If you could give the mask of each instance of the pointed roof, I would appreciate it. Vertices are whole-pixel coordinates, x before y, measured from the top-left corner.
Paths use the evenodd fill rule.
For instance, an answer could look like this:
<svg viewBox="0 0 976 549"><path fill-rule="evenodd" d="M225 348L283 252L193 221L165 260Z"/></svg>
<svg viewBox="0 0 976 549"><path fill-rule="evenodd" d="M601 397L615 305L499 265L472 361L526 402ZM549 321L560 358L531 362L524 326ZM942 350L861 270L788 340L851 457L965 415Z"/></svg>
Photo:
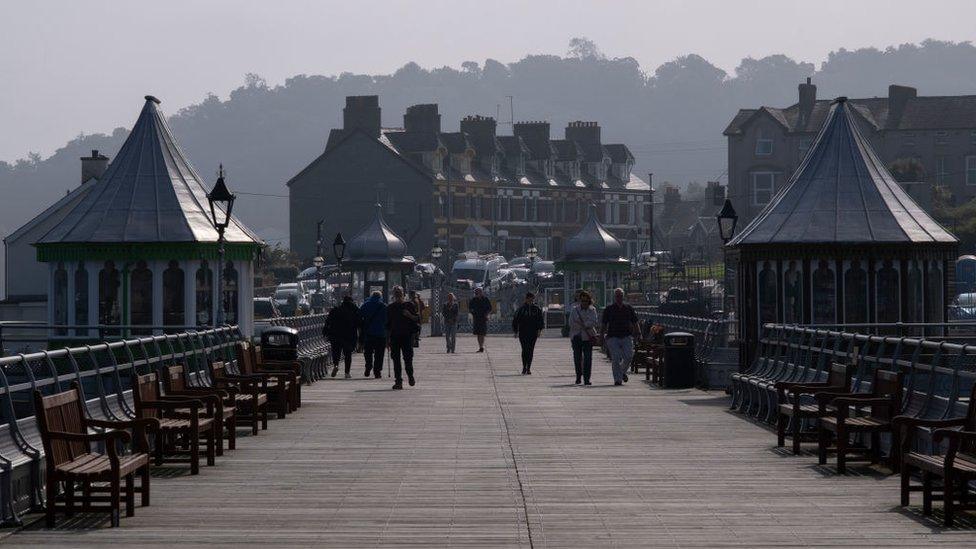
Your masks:
<svg viewBox="0 0 976 549"><path fill-rule="evenodd" d="M206 188L202 179L189 163L158 108L159 100L152 96L145 96L146 101L138 119L120 150L103 175L79 205L41 239L37 244L88 243L217 243L218 234L211 221ZM260 239L234 217L224 233L227 243L260 243Z"/></svg>
<svg viewBox="0 0 976 549"><path fill-rule="evenodd" d="M382 214L382 208L381 204L376 204L374 220L356 234L348 244L346 248L349 256L348 262L413 263L410 259L405 259L407 248L405 241L392 230L386 223Z"/></svg>
<svg viewBox="0 0 976 549"><path fill-rule="evenodd" d="M876 243L883 244L956 243L957 239L934 220L912 200L894 179L859 132L855 122L855 112L845 98L838 98L833 103L822 127L804 160L785 186L750 224L731 240L729 246L767 244L853 244Z"/></svg>
<svg viewBox="0 0 976 549"><path fill-rule="evenodd" d="M588 219L582 228L572 237L564 243L564 255L560 262L625 263L630 263L625 259L621 257L623 248L619 240L604 227L598 218L596 206L590 203L588 213Z"/></svg>

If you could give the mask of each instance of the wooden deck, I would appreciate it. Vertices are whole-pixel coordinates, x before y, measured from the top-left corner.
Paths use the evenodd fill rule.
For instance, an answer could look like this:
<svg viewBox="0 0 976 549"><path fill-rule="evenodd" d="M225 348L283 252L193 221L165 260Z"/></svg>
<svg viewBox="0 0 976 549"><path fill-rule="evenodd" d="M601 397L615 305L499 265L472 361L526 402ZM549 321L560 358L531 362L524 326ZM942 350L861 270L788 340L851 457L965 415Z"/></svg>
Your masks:
<svg viewBox="0 0 976 549"><path fill-rule="evenodd" d="M567 339L541 340L532 377L519 376L517 340L499 337L489 338L487 354L474 354L474 339L463 337L457 355L444 355L439 340L425 339L417 361L418 387L389 392L390 380L364 380L358 356L353 379L320 382L306 389L302 410L285 420L273 421L268 431L239 440L239 448L193 478L178 468L156 471L152 505L112 530L105 520L80 517L53 531L34 524L2 540L3 546L124 546L163 545L228 547L250 544L335 547L444 546L519 547L848 547L976 546L976 519L962 516L960 528L946 530L914 509L899 509L897 479L861 469L844 478L817 467L813 455L796 457L774 450L770 432L726 411L725 394L652 389L637 379L622 387L612 387L608 364L597 358L593 387L574 387Z"/></svg>

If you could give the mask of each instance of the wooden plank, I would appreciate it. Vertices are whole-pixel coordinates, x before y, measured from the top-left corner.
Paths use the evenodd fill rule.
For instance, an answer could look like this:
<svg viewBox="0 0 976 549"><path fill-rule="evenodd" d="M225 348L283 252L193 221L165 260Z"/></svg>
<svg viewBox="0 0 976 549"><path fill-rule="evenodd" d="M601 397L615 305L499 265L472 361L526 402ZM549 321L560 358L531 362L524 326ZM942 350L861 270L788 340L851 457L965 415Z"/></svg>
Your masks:
<svg viewBox="0 0 976 549"><path fill-rule="evenodd" d="M797 457L773 450L773 434L727 411L725 394L653 389L636 379L621 387L612 386L608 363L596 357L593 387L574 386L569 341L553 337L540 340L532 376L521 376L517 340L492 336L486 354L476 354L473 338L460 337L457 355L444 355L441 340L425 339L416 361L419 386L392 393L390 379L364 379L358 356L353 380L331 379L303 388L303 408L253 438L241 432L237 448L192 478L181 467L168 467L154 476L153 504L112 530L100 519L90 528L46 530L33 525L3 540L5 546L103 546L118 542L130 547L164 544L227 546L265 542L277 546L380 547L530 547L557 547L879 547L974 546L973 515L961 517L962 528L943 530L936 519L921 519L917 508L899 510L897 478L876 475L856 466L847 478L818 467L812 454Z"/></svg>

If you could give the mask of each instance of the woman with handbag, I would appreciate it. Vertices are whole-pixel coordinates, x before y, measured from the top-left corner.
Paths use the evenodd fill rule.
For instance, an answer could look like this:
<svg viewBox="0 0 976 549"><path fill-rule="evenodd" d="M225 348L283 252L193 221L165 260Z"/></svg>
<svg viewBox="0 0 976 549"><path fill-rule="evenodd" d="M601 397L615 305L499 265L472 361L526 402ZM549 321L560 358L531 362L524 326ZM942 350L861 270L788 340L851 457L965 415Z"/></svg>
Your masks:
<svg viewBox="0 0 976 549"><path fill-rule="evenodd" d="M578 301L573 307L570 313L570 334L576 378L575 383L580 384L591 385L592 357L593 345L599 342L599 335L597 331L599 321L596 309L593 305L591 295L584 290L578 293Z"/></svg>

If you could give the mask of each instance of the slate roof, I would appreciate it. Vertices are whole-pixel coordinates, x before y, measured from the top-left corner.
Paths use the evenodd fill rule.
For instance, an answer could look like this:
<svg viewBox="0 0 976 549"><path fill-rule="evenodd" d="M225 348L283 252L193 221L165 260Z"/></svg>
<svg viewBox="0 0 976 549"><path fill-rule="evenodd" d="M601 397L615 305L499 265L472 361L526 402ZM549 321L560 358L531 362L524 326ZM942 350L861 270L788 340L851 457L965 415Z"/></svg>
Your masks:
<svg viewBox="0 0 976 549"><path fill-rule="evenodd" d="M961 96L920 96L907 99L901 115L896 118L891 115L888 97L849 99L848 103L876 130L901 130L908 131L919 130L968 129L972 128L976 119L976 95L963 95ZM785 108L763 107L756 109L741 109L725 129L723 135L735 135L741 133L746 123L761 111L769 115L775 120L788 132L816 132L823 124L831 108L832 100L817 100L807 120L802 117L798 103Z"/></svg>
<svg viewBox="0 0 976 549"><path fill-rule="evenodd" d="M956 243L956 239L917 205L896 182L875 154L867 140L860 134L854 120L856 107L843 98L838 98L830 107L826 119L807 156L787 183L757 217L729 242L732 246L764 244Z"/></svg>
<svg viewBox="0 0 976 549"><path fill-rule="evenodd" d="M613 163L620 163L633 162L634 158L626 145L622 144L606 144L604 147Z"/></svg>
<svg viewBox="0 0 976 549"><path fill-rule="evenodd" d="M470 149L475 149L465 133L457 132L452 132L450 133L440 133L440 138L447 148L449 152L457 154L462 154Z"/></svg>
<svg viewBox="0 0 976 549"><path fill-rule="evenodd" d="M551 143L556 152L556 161L574 161L582 158L583 154L581 149L576 141L561 139L563 140L552 140Z"/></svg>
<svg viewBox="0 0 976 549"><path fill-rule="evenodd" d="M173 136L158 106L159 100L147 95L143 108L128 137L106 171L81 202L40 240L37 244L74 243L123 243L216 242L219 235L212 225L207 197L208 187L193 168ZM234 217L225 233L226 241L234 243L260 243L260 239Z"/></svg>

